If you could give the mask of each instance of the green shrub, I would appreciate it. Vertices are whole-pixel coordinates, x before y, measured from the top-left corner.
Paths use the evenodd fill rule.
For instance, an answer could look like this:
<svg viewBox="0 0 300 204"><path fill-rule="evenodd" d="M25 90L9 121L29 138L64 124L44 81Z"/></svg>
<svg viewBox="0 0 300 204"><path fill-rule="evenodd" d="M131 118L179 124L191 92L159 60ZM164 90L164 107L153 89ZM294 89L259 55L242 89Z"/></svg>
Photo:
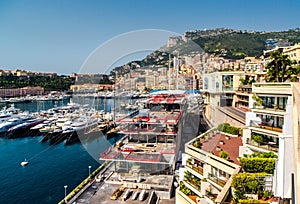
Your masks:
<svg viewBox="0 0 300 204"><path fill-rule="evenodd" d="M219 154L220 157L227 160L229 158L229 154L225 151L220 151Z"/></svg>
<svg viewBox="0 0 300 204"><path fill-rule="evenodd" d="M233 126L229 126L231 125L228 123L224 123L219 125L218 124L217 130L227 133L235 135L238 135L240 130L241 129Z"/></svg>
<svg viewBox="0 0 300 204"><path fill-rule="evenodd" d="M201 149L202 145L202 144L199 138L198 137L194 140L193 145L195 147Z"/></svg>
<svg viewBox="0 0 300 204"><path fill-rule="evenodd" d="M180 182L180 191L184 193L184 194L188 196L191 195L195 195L195 193L185 186L183 182Z"/></svg>
<svg viewBox="0 0 300 204"><path fill-rule="evenodd" d="M263 190L263 187L265 180L260 178L265 176L268 174L261 173L257 173L253 174L249 173L239 173L233 177L232 184L233 187L241 193L240 197L246 193L258 193L258 192Z"/></svg>
<svg viewBox="0 0 300 204"><path fill-rule="evenodd" d="M251 136L251 140L252 139L259 144L261 144L263 141L263 136L261 135L256 134L252 134Z"/></svg>
<svg viewBox="0 0 300 204"><path fill-rule="evenodd" d="M257 152L249 155L247 154L244 155L245 158L278 158L278 156L273 152L265 152L263 153Z"/></svg>
<svg viewBox="0 0 300 204"><path fill-rule="evenodd" d="M263 173L273 174L275 167L275 159L273 158L240 158L240 163L242 167L246 172L254 173L265 172Z"/></svg>

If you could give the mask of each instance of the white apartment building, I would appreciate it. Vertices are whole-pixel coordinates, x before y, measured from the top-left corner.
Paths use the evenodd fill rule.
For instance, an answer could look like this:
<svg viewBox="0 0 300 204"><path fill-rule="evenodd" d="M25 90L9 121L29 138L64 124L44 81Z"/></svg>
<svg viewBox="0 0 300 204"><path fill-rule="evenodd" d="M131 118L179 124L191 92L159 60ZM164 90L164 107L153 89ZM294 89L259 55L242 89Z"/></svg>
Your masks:
<svg viewBox="0 0 300 204"><path fill-rule="evenodd" d="M262 104L253 103L252 112L246 112L246 125L250 128L245 130L244 129L243 140L244 146L240 148L240 157L244 154L250 154L254 152L263 152L272 151L278 155L278 159L276 165L276 169L273 182L274 183L273 191L275 196L286 199L292 199L293 194L295 196L294 200L299 201L299 185L300 179L297 170L299 167L299 155L298 151L299 131L299 97L300 83L254 83L252 86L252 92L262 99ZM293 188L296 191L292 192Z"/></svg>

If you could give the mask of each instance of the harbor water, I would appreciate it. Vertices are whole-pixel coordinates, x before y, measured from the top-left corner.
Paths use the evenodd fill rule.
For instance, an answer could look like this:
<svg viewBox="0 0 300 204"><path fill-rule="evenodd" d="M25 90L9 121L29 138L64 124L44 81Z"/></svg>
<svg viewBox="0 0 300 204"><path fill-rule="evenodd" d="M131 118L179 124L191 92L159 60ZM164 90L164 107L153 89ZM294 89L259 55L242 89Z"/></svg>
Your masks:
<svg viewBox="0 0 300 204"><path fill-rule="evenodd" d="M67 193L73 189L84 179L89 175L89 166L91 166L90 173L100 165L98 158L101 153L118 139L114 138L108 140L103 136L83 144L79 143L67 146L62 143L54 146L50 146L46 143L39 143L40 137L30 137L15 139L0 138L0 151L1 149L0 160L1 164L0 169L0 203L20 203L25 204L40 203L58 203L64 196L65 191L64 186L67 185ZM69 100L56 102L49 101L41 102L23 103L15 104L15 107L32 112L48 109L56 106L60 106L69 102ZM105 101L105 105L101 100L96 103L97 109L111 109L112 100ZM30 163L24 167L19 164L26 159ZM95 100L84 102L95 105Z"/></svg>

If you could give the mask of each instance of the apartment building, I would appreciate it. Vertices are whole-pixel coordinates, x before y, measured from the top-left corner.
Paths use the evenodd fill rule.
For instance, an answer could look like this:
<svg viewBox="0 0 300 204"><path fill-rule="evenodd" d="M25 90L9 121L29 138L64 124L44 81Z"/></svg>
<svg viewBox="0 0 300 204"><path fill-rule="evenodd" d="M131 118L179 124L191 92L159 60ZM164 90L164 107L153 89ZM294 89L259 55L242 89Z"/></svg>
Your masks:
<svg viewBox="0 0 300 204"><path fill-rule="evenodd" d="M185 145L185 155L183 155L183 162L184 168L180 169L179 178L181 182L180 186L176 190L176 203L186 204L205 203L220 203L225 201L230 192L232 179L233 175L237 174L240 170L238 158L239 154L239 147L242 146L242 140L240 136L214 131L216 130L212 129L192 140ZM189 189L189 193L186 193L186 188ZM224 151L227 156L223 157Z"/></svg>
<svg viewBox="0 0 300 204"><path fill-rule="evenodd" d="M7 97L15 97L31 95L40 95L44 94L44 88L39 86L34 87L26 86L28 87L18 88L4 88L0 89L0 97L6 98Z"/></svg>
<svg viewBox="0 0 300 204"><path fill-rule="evenodd" d="M283 54L284 54L288 55L291 60L297 62L299 65L300 61L300 43L298 43L293 46L288 47L283 49Z"/></svg>
<svg viewBox="0 0 300 204"><path fill-rule="evenodd" d="M274 183L273 188L274 195L282 199L289 200L293 199L297 201L299 193L299 176L296 169L299 167L298 150L296 146L298 146L299 130L299 120L298 115L299 107L299 103L295 98L299 93L298 91L300 86L299 83L254 83L252 86L252 91L255 96L252 108L251 106L252 112L246 112L246 125L250 128L244 130L243 139L244 146L240 148L240 155L249 154L256 152L267 152L271 151L278 155L278 159L276 165L276 169L273 182ZM297 185L293 184L297 181Z"/></svg>

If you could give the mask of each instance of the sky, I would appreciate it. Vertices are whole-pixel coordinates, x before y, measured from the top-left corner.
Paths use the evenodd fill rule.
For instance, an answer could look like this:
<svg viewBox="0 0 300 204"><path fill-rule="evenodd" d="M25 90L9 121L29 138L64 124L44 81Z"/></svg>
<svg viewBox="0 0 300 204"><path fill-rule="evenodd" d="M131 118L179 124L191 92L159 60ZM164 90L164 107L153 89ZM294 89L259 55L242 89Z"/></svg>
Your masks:
<svg viewBox="0 0 300 204"><path fill-rule="evenodd" d="M300 27L300 0L294 0L225 0L208 0L180 1L174 0L170 1L150 0L76 0L0 0L0 69L22 69L30 71L55 72L61 74L80 73L84 64L92 53L100 46L123 35L128 32L145 29L157 29L181 34L188 30L217 28L224 27L236 29L263 31L280 31ZM139 52L135 54L129 53L130 59L119 60L119 65L132 59L144 57L148 52Z"/></svg>

